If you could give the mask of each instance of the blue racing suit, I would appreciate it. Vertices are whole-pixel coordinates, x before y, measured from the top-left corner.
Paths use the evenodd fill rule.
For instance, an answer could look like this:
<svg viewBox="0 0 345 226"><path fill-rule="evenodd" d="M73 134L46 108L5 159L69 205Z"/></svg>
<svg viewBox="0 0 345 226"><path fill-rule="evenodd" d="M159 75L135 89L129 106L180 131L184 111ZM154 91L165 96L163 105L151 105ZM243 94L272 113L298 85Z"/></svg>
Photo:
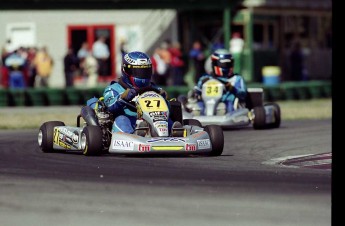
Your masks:
<svg viewBox="0 0 345 226"><path fill-rule="evenodd" d="M118 82L113 82L105 88L104 93L103 91L104 102L108 109L114 116L114 121L112 129L112 132L117 132L134 133L135 129L137 117L137 112L133 110L126 105L125 101L121 99L121 94L125 92L126 88L123 86L127 85L120 81ZM158 90L163 90L157 86L153 83L150 83L152 87ZM168 125L170 131L172 124L172 120L169 118ZM167 104L170 110L170 105L167 100Z"/></svg>
<svg viewBox="0 0 345 226"><path fill-rule="evenodd" d="M227 112L231 113L232 112L234 111L234 103L236 96L239 100L239 102L245 102L246 97L247 93L247 88L244 80L242 76L238 74L234 74L231 78L219 77L213 76L208 74L204 74L198 81L197 84L194 88L194 92L200 97L201 97L202 89L202 85L208 80L212 78L214 78L218 80L224 84L226 88L226 90L223 94L221 100L227 107ZM204 111L205 109L204 102L199 97L198 104L201 109L201 115L205 115Z"/></svg>

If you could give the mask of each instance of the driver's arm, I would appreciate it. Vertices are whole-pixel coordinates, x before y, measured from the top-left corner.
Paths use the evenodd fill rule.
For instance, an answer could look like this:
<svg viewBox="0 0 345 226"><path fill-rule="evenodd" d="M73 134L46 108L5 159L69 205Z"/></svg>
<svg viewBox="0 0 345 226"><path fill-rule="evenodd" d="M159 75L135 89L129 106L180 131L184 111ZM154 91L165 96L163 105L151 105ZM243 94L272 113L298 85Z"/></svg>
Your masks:
<svg viewBox="0 0 345 226"><path fill-rule="evenodd" d="M231 92L235 94L235 96L239 98L242 101L244 101L246 97L247 89L245 82L242 76L238 76L232 88Z"/></svg>
<svg viewBox="0 0 345 226"><path fill-rule="evenodd" d="M201 96L202 90L202 85L211 78L209 77L211 76L205 75L201 77L200 78L197 83L195 87L194 85L193 92L194 93L198 95Z"/></svg>
<svg viewBox="0 0 345 226"><path fill-rule="evenodd" d="M113 113L123 109L123 105L120 100L121 100L121 95L125 90L120 86L116 84L115 84L108 86L104 91L103 95L104 97L104 102L108 108L109 111Z"/></svg>

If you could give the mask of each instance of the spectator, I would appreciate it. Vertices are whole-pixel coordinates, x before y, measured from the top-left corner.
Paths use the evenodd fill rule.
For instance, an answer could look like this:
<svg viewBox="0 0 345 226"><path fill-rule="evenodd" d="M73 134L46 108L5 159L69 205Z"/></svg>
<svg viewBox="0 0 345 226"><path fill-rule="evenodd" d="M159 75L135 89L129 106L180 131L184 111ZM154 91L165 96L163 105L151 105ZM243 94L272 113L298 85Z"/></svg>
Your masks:
<svg viewBox="0 0 345 226"><path fill-rule="evenodd" d="M184 71L185 63L183 59L183 54L181 48L181 46L179 42L174 42L169 50L171 54L171 73L170 77L172 78L172 84L175 85L179 86L184 85Z"/></svg>
<svg viewBox="0 0 345 226"><path fill-rule="evenodd" d="M192 61L195 71L194 78L194 82L197 83L200 77L204 74L205 74L205 70L204 65L206 60L206 56L205 56L203 47L200 41L195 41L193 44L192 48L189 52L189 56Z"/></svg>
<svg viewBox="0 0 345 226"><path fill-rule="evenodd" d="M78 51L77 56L80 61L81 61L87 57L89 53L89 47L88 42L83 42L79 50Z"/></svg>
<svg viewBox="0 0 345 226"><path fill-rule="evenodd" d="M235 61L234 70L235 73L241 73L242 67L241 63L242 59L242 54L244 45L244 41L241 37L241 34L238 32L234 32L230 41L230 52L233 56Z"/></svg>
<svg viewBox="0 0 345 226"><path fill-rule="evenodd" d="M47 48L45 46L41 48L37 53L34 60L34 64L36 68L37 76L36 78L37 82L37 86L46 87L48 87L48 81L52 71L53 65L54 64L53 60L49 54Z"/></svg>
<svg viewBox="0 0 345 226"><path fill-rule="evenodd" d="M165 86L167 85L167 81L169 77L169 69L171 60L171 56L169 51L168 51L166 46L162 45L160 47L156 48L151 59L153 67L153 79L156 84L161 86ZM163 46L164 48L161 47Z"/></svg>
<svg viewBox="0 0 345 226"><path fill-rule="evenodd" d="M72 47L69 47L67 53L64 58L64 64L65 82L65 87L72 87L74 83L74 76L77 71L78 71L79 65L79 60L75 54L74 55L74 51Z"/></svg>
<svg viewBox="0 0 345 226"><path fill-rule="evenodd" d="M101 76L105 76L109 75L108 62L109 56L110 58L110 53L108 45L106 43L106 37L104 36L100 36L96 42L95 41L92 47L92 52L93 56L97 59L98 63L98 74Z"/></svg>
<svg viewBox="0 0 345 226"><path fill-rule="evenodd" d="M7 87L8 85L8 79L9 73L8 69L5 65L5 61L6 59L14 50L12 46L11 41L10 39L7 39L5 44L2 46L1 55L1 61L2 65L1 68L2 82L3 86Z"/></svg>
<svg viewBox="0 0 345 226"><path fill-rule="evenodd" d="M122 57L128 52L127 40L125 38L121 38L120 41L120 49Z"/></svg>
<svg viewBox="0 0 345 226"><path fill-rule="evenodd" d="M37 52L37 48L35 47L30 47L28 51L27 61L28 63L28 86L30 87L34 87L36 75L37 74L36 69L34 62L35 57Z"/></svg>
<svg viewBox="0 0 345 226"><path fill-rule="evenodd" d="M97 85L98 75L98 63L95 57L94 57L90 52L84 61L83 66L87 80L86 86L90 88L93 87L95 87Z"/></svg>
<svg viewBox="0 0 345 226"><path fill-rule="evenodd" d="M9 73L8 74L8 79L5 80L9 83L5 85L4 83L5 87L16 88L22 88L26 87L26 83L24 73L25 68L26 64L26 61L21 54L19 50L16 50L8 56L5 61L5 65L7 68Z"/></svg>

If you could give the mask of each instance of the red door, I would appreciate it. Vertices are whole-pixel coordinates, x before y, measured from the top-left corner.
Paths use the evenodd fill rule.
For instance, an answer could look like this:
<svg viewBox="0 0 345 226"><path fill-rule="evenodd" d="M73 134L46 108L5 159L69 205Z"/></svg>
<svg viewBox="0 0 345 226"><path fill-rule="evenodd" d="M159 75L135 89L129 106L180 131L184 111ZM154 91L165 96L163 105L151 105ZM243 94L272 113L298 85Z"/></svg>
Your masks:
<svg viewBox="0 0 345 226"><path fill-rule="evenodd" d="M92 50L92 46L99 37L102 36L106 38L105 42L109 50L110 56L105 60L103 74L99 74L98 79L99 82L109 82L116 79L115 69L116 65L115 66L115 62L114 31L114 25L72 25L67 27L68 31L67 32L68 36L67 45L73 47L75 54L77 54L83 43L86 42L88 45L90 51Z"/></svg>

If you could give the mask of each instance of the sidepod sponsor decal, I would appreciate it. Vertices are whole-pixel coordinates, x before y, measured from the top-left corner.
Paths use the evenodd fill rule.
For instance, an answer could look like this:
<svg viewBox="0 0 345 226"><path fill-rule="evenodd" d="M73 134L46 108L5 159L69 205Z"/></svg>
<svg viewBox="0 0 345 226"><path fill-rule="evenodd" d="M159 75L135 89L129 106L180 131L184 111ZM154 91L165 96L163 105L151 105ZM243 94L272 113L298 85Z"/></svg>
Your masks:
<svg viewBox="0 0 345 226"><path fill-rule="evenodd" d="M203 139L201 140L197 140L198 148L201 149L207 149L211 147L210 142L210 140L208 139Z"/></svg>
<svg viewBox="0 0 345 226"><path fill-rule="evenodd" d="M130 141L122 140L114 140L113 144L113 148L115 149L128 150L134 150L134 142Z"/></svg>

